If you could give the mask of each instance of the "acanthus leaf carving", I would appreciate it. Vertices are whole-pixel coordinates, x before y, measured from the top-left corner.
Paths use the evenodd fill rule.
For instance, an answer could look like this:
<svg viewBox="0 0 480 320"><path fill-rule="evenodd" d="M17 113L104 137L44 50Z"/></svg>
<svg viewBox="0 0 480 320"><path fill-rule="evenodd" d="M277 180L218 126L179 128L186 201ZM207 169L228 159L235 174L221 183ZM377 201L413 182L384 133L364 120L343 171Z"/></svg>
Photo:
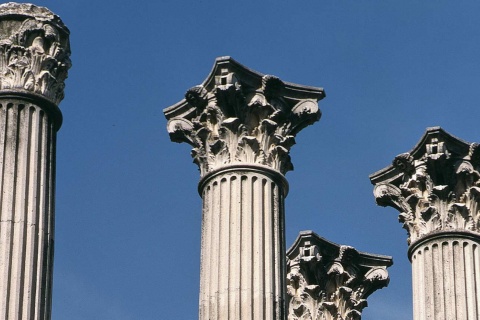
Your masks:
<svg viewBox="0 0 480 320"><path fill-rule="evenodd" d="M71 66L69 41L68 37L69 31L61 22L59 18L44 8L23 4L8 3L0 6L0 19L4 25L12 30L7 38L0 38L0 90L20 90L39 94L57 105L64 98L64 82L68 74L68 70ZM11 18L12 13L24 20Z"/></svg>
<svg viewBox="0 0 480 320"><path fill-rule="evenodd" d="M375 183L374 194L378 205L391 206L400 212L399 218L409 235L408 242L409 244L433 232L441 231L462 230L473 232L479 232L480 222L479 206L480 182L480 149L478 143L468 144L449 135L439 128L431 128L422 140L422 144L415 148L424 152L404 153L394 158L392 166L397 174L394 179L390 178L383 181L377 179Z"/></svg>
<svg viewBox="0 0 480 320"><path fill-rule="evenodd" d="M361 319L362 310L367 306L367 297L376 290L387 286L389 281L388 273L386 269L391 263L391 258L378 256L373 256L360 252L349 246L339 246L319 237L313 233L301 234L292 248L287 254L287 291L289 300L288 307L288 320L310 319L335 320L346 320Z"/></svg>
<svg viewBox="0 0 480 320"><path fill-rule="evenodd" d="M320 113L317 101L323 97L323 90L309 87L307 91L296 85L286 86L278 77L267 75L263 76L245 68L230 58L226 60L218 60L213 73L204 84L189 89L185 95L186 101L165 110L169 121L167 127L172 141L189 143L193 148L192 155L199 166L202 175L229 164L254 164L267 166L284 174L293 168L289 153L291 148L295 143L295 136L302 128L320 119ZM171 112L172 116L168 115L169 110L176 110Z"/></svg>

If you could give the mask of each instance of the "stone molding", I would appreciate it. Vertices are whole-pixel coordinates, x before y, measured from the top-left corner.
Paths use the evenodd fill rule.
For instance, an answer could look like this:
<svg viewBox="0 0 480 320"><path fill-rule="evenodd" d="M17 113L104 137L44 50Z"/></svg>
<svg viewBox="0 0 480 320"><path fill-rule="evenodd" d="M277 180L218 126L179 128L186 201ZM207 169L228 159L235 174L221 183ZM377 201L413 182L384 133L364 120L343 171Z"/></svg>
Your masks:
<svg viewBox="0 0 480 320"><path fill-rule="evenodd" d="M279 187L281 191L282 196L285 197L288 195L289 189L289 185L287 179L283 175L267 166L261 165L237 164L232 165L227 165L221 168L215 170L202 177L198 185L198 192L202 196L204 187L208 184L210 180L215 179L215 177L219 175L223 175L227 173L233 173L237 174L241 172L250 173L255 173L267 176L275 182Z"/></svg>
<svg viewBox="0 0 480 320"><path fill-rule="evenodd" d="M68 75L68 70L71 66L70 55L69 31L57 15L44 8L29 4L10 3L0 5L0 91L33 93L43 96L57 106L64 97L64 82Z"/></svg>
<svg viewBox="0 0 480 320"><path fill-rule="evenodd" d="M383 206L390 206L400 211L399 220L408 233L408 245L433 232L458 230L462 231L479 232L480 224L480 149L478 144L474 143L470 144L449 134L439 127L428 128L418 144L409 152L398 155L393 161L392 165L370 176L371 182L375 185L374 194L377 204Z"/></svg>
<svg viewBox="0 0 480 320"><path fill-rule="evenodd" d="M0 101L7 103L14 101L21 101L26 104L33 104L39 106L42 110L46 112L53 121L55 130L58 131L61 126L63 121L63 117L59 107L53 102L38 94L22 91L14 91L0 90Z"/></svg>
<svg viewBox="0 0 480 320"><path fill-rule="evenodd" d="M389 279L387 267L391 266L393 262L391 257L360 252L350 246L338 245L320 237L311 231L302 231L294 244L287 252L287 278L288 320L318 319L327 320L360 320L362 311L367 305L367 298L375 291L388 285Z"/></svg>
<svg viewBox="0 0 480 320"><path fill-rule="evenodd" d="M471 232L463 230L454 230L450 231L439 231L433 232L422 238L412 243L411 244L408 249L408 257L411 262L412 260L412 256L415 251L419 248L433 241L443 241L441 240L450 241L451 239L464 240L469 240L474 241L480 243L480 234L475 232Z"/></svg>
<svg viewBox="0 0 480 320"><path fill-rule="evenodd" d="M295 143L295 135L305 127L319 120L321 114L317 104L325 95L323 89L287 83L274 76L261 74L245 67L229 57L221 57L216 59L212 72L203 83L188 90L183 101L163 110L168 121L167 128L173 142L186 142L193 147L192 156L200 171L202 177L211 172L226 165L240 163L265 165L283 174L293 169L289 154L290 149Z"/></svg>
<svg viewBox="0 0 480 320"><path fill-rule="evenodd" d="M433 319L437 320L464 319L479 319L480 303L478 296L478 290L480 286L479 261L479 252L480 238L464 233L441 233L433 236L429 235L420 241L409 248L409 256L412 266L413 312L413 319Z"/></svg>

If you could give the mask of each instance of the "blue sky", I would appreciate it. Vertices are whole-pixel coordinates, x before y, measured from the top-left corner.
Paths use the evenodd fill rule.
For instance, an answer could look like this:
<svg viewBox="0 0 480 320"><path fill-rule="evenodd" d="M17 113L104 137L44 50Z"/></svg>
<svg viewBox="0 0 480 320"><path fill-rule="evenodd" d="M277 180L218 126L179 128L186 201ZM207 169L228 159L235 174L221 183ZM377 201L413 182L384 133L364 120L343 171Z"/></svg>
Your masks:
<svg viewBox="0 0 480 320"><path fill-rule="evenodd" d="M263 73L276 75L285 81L325 88L327 96L320 104L323 115L319 122L301 132L291 153L295 170L287 174L291 191L286 200L287 247L291 245L300 230L312 230L334 242L351 245L362 251L394 256L390 286L371 295L363 319L411 320L411 271L407 255L406 233L398 222L395 209L376 207L368 175L388 165L397 154L410 150L429 126L441 126L451 133L470 142L479 141L480 29L480 1L305 0L301 1L187 1L177 0L145 1L39 0L36 4L47 7L61 16L70 29L73 67L67 80L66 99L60 104L65 119L58 136L57 166L56 237L53 320L117 320L196 319L198 301L201 200L197 192L198 172L189 155L189 145L170 143L162 109L180 101L187 89L204 81L217 56L230 55L242 64Z"/></svg>

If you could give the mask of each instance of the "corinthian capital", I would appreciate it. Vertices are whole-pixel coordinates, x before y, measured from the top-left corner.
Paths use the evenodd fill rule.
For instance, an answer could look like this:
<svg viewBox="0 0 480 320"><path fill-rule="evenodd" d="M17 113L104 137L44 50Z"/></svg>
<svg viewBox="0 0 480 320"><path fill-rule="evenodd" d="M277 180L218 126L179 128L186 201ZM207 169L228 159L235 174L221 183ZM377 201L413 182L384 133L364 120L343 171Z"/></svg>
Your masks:
<svg viewBox="0 0 480 320"><path fill-rule="evenodd" d="M322 238L310 231L301 232L294 244L287 252L287 291L289 300L288 307L288 320L315 319L334 320L343 319L360 320L363 309L367 306L367 299L373 292L386 286L389 282L389 277L386 268L393 264L391 257L359 252L350 246L341 246Z"/></svg>
<svg viewBox="0 0 480 320"><path fill-rule="evenodd" d="M188 90L185 95L185 99L164 110L168 123L167 128L172 141L189 143L193 147L192 154L195 163L199 166L202 176L225 165L238 163L266 165L282 173L293 169L289 155L290 149L295 142L294 137L303 128L319 120L321 114L317 102L324 97L323 89L286 83L274 76L264 75L248 69L229 57L222 57L217 59L211 73L203 83Z"/></svg>
<svg viewBox="0 0 480 320"><path fill-rule="evenodd" d="M469 144L449 134L438 127L428 128L420 141L410 152L398 155L390 166L371 175L371 182L375 185L374 194L377 204L384 206L392 206L400 212L399 219L409 234L408 244L434 232L445 231L457 231L480 232L480 149L478 143Z"/></svg>
<svg viewBox="0 0 480 320"><path fill-rule="evenodd" d="M0 93L10 92L31 93L40 95L57 105L64 98L64 81L67 77L67 72L71 65L70 59L69 30L58 17L47 9L29 4L20 4L11 2L0 5Z"/></svg>

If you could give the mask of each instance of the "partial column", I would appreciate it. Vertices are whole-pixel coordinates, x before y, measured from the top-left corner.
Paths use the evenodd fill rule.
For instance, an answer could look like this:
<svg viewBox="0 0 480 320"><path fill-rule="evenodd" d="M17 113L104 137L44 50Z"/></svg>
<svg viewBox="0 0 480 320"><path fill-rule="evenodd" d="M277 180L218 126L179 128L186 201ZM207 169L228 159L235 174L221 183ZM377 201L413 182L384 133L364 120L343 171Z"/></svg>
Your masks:
<svg viewBox="0 0 480 320"><path fill-rule="evenodd" d="M367 299L373 292L388 285L389 279L387 268L393 264L392 258L388 256L378 255L361 252L350 246L336 244L325 239L310 231L302 231L287 253L287 291L289 300L288 307L288 320L318 319L327 320L361 320L363 308L367 307Z"/></svg>
<svg viewBox="0 0 480 320"><path fill-rule="evenodd" d="M275 173L241 166L212 176L202 185L204 206L203 216L202 253L200 311L207 319L276 319L275 315L282 314L284 279L281 275L285 273L284 264L277 260L285 250L283 239L283 201L285 193L285 182L279 179Z"/></svg>
<svg viewBox="0 0 480 320"><path fill-rule="evenodd" d="M62 118L58 105L63 98L64 83L70 64L69 31L58 17L45 8L27 4L6 3L0 6L0 318L7 320L31 320L35 319L48 320L51 314L51 300L54 240L54 210L56 133L61 124Z"/></svg>
<svg viewBox="0 0 480 320"><path fill-rule="evenodd" d="M449 134L438 127L428 129L418 144L409 152L398 155L394 160L392 165L370 176L371 181L375 186L374 193L377 203L382 206L391 206L400 211L399 220L408 233L408 256L412 263L412 269L414 320L453 320L472 320L480 318L480 259L479 255L480 235L480 147L477 143L469 144Z"/></svg>
<svg viewBox="0 0 480 320"><path fill-rule="evenodd" d="M229 57L217 58L212 71L203 84L189 89L184 100L164 110L168 123L168 131L172 140L176 142L187 142L193 146L192 156L199 167L201 176L199 191L203 200L202 239L201 251L200 320L251 319L285 319L286 278L284 212L284 200L289 188L283 174L293 169L288 152L294 143L294 137L301 129L321 118L317 102L325 96L322 89L286 83L273 76L264 76L241 65Z"/></svg>

